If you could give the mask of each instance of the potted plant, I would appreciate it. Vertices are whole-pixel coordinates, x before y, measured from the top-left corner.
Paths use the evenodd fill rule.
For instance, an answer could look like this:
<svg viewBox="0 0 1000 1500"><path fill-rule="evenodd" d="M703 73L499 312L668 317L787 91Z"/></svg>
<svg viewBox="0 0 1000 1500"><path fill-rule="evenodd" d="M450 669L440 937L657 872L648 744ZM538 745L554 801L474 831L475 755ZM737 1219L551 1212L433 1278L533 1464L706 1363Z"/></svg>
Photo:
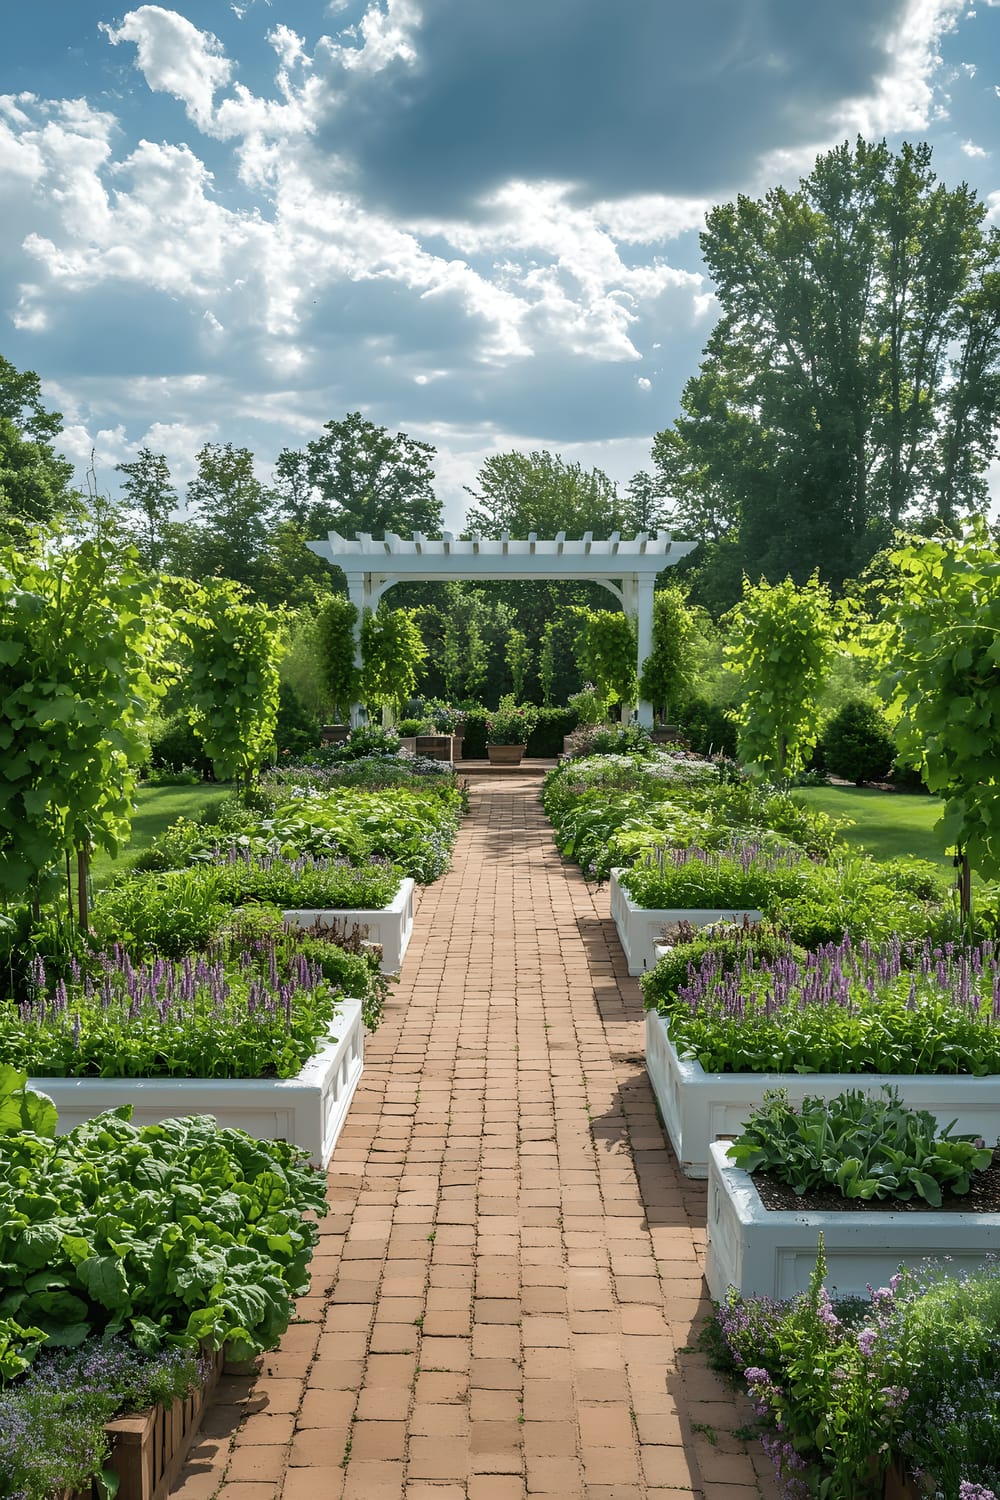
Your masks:
<svg viewBox="0 0 1000 1500"><path fill-rule="evenodd" d="M530 704L518 704L511 693L501 696L499 707L488 716L486 727L486 738L488 758L492 764L509 765L518 765L523 757L529 736L537 721L537 708Z"/></svg>

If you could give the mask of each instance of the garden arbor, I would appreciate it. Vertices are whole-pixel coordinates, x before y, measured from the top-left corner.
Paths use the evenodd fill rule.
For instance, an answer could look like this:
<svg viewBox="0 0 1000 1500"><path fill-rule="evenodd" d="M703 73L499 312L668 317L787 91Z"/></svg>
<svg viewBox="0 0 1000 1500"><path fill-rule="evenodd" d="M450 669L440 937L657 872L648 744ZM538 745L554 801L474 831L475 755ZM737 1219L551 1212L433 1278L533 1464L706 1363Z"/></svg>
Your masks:
<svg viewBox="0 0 1000 1500"><path fill-rule="evenodd" d="M413 581L593 581L609 589L636 624L638 641L637 668L639 678L652 646L653 598L656 575L688 554L697 543L673 541L668 532L640 533L629 540L614 532L607 540L595 540L589 531L580 540L567 540L563 531L551 539L540 539L533 532L525 539L513 539L503 532L498 540L479 537L457 538L445 531L440 539L429 539L415 531L409 541L389 532L380 542L365 532L350 541L331 530L326 541L312 541L307 544L315 554L342 568L347 578L349 597L358 609L358 631L366 609L374 610L387 590L397 583ZM654 721L651 703L638 703L638 721L648 726ZM356 646L360 657L360 635L356 633Z"/></svg>

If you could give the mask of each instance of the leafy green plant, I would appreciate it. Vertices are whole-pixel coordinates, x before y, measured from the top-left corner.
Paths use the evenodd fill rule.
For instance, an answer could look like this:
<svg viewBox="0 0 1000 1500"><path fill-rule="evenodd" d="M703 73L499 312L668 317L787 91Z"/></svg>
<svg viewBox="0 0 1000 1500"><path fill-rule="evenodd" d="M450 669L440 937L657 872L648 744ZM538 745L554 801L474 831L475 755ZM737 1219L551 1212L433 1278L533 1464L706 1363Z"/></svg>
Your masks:
<svg viewBox="0 0 1000 1500"><path fill-rule="evenodd" d="M901 592L893 604L885 650L883 687L888 690L897 718L896 737L902 758L920 772L926 788L946 798L938 829L945 847L957 847L962 867L960 890L963 916L971 911L970 864L989 880L1000 876L1000 773L995 754L998 730L996 681L1000 655L1000 593L996 586L1000 552L984 518L974 516L961 535L912 542L891 556Z"/></svg>
<svg viewBox="0 0 1000 1500"><path fill-rule="evenodd" d="M374 755L396 755L400 747L399 733L374 725L353 727L347 738L331 748L326 758L327 762L333 764L345 763Z"/></svg>
<svg viewBox="0 0 1000 1500"><path fill-rule="evenodd" d="M360 668L356 665L357 649L355 635L358 617L357 608L345 595L334 595L325 601L317 616L316 630L324 685L342 722L347 722L350 711L357 699L360 686Z"/></svg>
<svg viewBox="0 0 1000 1500"><path fill-rule="evenodd" d="M765 1171L799 1195L831 1189L850 1199L908 1201L918 1197L935 1208L941 1206L943 1189L958 1196L969 1193L973 1173L989 1167L994 1152L976 1144L971 1136L952 1136L952 1125L940 1130L932 1113L906 1107L895 1088L885 1087L880 1097L872 1097L860 1089L848 1090L830 1099L808 1096L796 1110L783 1090L769 1091L760 1105L755 1107L740 1136L729 1146L729 1160L748 1172Z"/></svg>
<svg viewBox="0 0 1000 1500"><path fill-rule="evenodd" d="M279 705L278 662L282 648L279 618L265 606L250 601L245 589L227 580L216 579L203 586L197 602L197 612L186 626L189 648L185 684L187 712L208 756L216 763L223 778L235 777L248 786L273 746Z"/></svg>
<svg viewBox="0 0 1000 1500"><path fill-rule="evenodd" d="M97 944L109 947L117 942L137 960L161 954L168 958L176 958L207 947L218 930L227 908L221 893L221 881L215 872L205 869L136 874L101 892L94 903L91 925Z"/></svg>
<svg viewBox="0 0 1000 1500"><path fill-rule="evenodd" d="M116 854L129 832L138 768L148 754L142 732L147 711L160 692L151 675L162 641L171 639L175 630L157 604L149 580L138 570L134 552L114 558L94 540L67 546L64 541L32 556L7 547L0 552L0 660L4 684L3 714L0 723L0 772L5 790L0 809L0 897L19 901L26 892L38 917L42 902L56 891L63 864L72 851L80 851L78 898L81 926L87 921L87 862L92 845Z"/></svg>
<svg viewBox="0 0 1000 1500"><path fill-rule="evenodd" d="M799 588L789 578L773 586L763 580L755 586L744 578L742 600L725 619L731 633L725 654L726 663L737 679L740 693L732 715L739 728L738 751L740 758L766 776L781 778L802 768L816 740L820 722L819 695L834 648L838 616L827 587L815 574Z"/></svg>
<svg viewBox="0 0 1000 1500"><path fill-rule="evenodd" d="M55 1106L48 1096L27 1086L27 1075L6 1064L0 1064L0 1134L22 1131L29 1131L41 1136L54 1137L56 1133L57 1113ZM0 1377L3 1372L0 1365Z"/></svg>
<svg viewBox="0 0 1000 1500"><path fill-rule="evenodd" d="M129 1124L130 1106L79 1125L54 1141L26 1133L0 1137L0 1261L7 1267L0 1295L0 1315L41 1329L52 1346L74 1347L93 1334L126 1334L141 1350L152 1351L168 1343L194 1349L204 1342L216 1349L226 1342L235 1360L276 1345L288 1324L294 1298L308 1291L308 1266L319 1228L307 1215L327 1212L323 1177L305 1164L305 1154L281 1141L258 1141L237 1130L220 1130L208 1116L177 1119L139 1128Z"/></svg>
<svg viewBox="0 0 1000 1500"><path fill-rule="evenodd" d="M688 697L695 662L693 647L696 631L693 615L687 604L684 591L675 584L654 592L652 624L652 651L643 666L639 689L640 695L666 718Z"/></svg>
<svg viewBox="0 0 1000 1500"><path fill-rule="evenodd" d="M602 697L609 702L635 703L637 694L637 642L636 627L632 618L623 612L607 610L596 611L574 606L571 612L578 626L574 644L579 666L585 678L595 683Z"/></svg>
<svg viewBox="0 0 1000 1500"><path fill-rule="evenodd" d="M269 855L244 855L232 848L225 860L209 868L219 878L219 889L222 899L235 906L252 900L289 909L379 909L390 904L397 892L400 880L399 870L391 864L372 861L356 866L335 860L302 856L292 859Z"/></svg>
<svg viewBox="0 0 1000 1500"><path fill-rule="evenodd" d="M362 653L361 692L365 702L399 712L414 694L421 669L427 653L416 619L410 610L392 610L382 605L377 611L365 610L361 628L361 649Z"/></svg>

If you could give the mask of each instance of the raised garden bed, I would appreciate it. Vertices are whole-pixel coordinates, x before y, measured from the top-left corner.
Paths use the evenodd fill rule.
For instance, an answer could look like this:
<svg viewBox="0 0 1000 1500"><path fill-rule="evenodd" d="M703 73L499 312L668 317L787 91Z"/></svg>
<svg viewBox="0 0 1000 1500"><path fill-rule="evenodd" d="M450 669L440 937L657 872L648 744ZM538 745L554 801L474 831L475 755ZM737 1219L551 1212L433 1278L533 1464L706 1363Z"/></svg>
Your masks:
<svg viewBox="0 0 1000 1500"><path fill-rule="evenodd" d="M378 909L294 909L283 911L284 919L301 927L319 927L334 941L342 940L356 929L361 939L379 944L382 950L381 969L384 974L398 975L413 929L415 881L407 876L401 882L394 900L386 907Z"/></svg>
<svg viewBox="0 0 1000 1500"><path fill-rule="evenodd" d="M105 1468L119 1477L116 1500L166 1500L198 1432L204 1409L218 1383L225 1365L224 1350L214 1352L203 1383L185 1399L175 1401L170 1408L158 1406L139 1413L122 1416L107 1423L105 1429L111 1449ZM87 1489L61 1492L52 1500L99 1500L96 1486Z"/></svg>
<svg viewBox="0 0 1000 1500"><path fill-rule="evenodd" d="M766 1210L750 1175L729 1163L727 1142L714 1141L709 1148L708 1235L705 1274L711 1296L721 1302L732 1285L742 1294L786 1299L806 1290L815 1267L819 1235L823 1235L827 1266L827 1281L833 1295L866 1297L866 1288L887 1285L901 1263L914 1267L929 1261L944 1263L949 1274L981 1266L1000 1244L1000 1213L955 1212L861 1211L792 1212ZM806 1092L817 1094L815 1076L807 1082Z"/></svg>
<svg viewBox="0 0 1000 1500"><path fill-rule="evenodd" d="M306 1149L314 1166L325 1167L331 1158L364 1065L364 1033L361 1000L345 999L340 1004L328 1039L295 1077L287 1079L74 1078L34 1077L28 1086L48 1094L58 1109L60 1134L104 1111L131 1103L135 1125L145 1125L182 1115L212 1114L221 1127L241 1128L259 1139L282 1139Z"/></svg>
<svg viewBox="0 0 1000 1500"><path fill-rule="evenodd" d="M690 1177L703 1178L709 1174L710 1144L719 1138L738 1136L752 1108L763 1100L764 1091L783 1087L794 1105L809 1095L833 1097L848 1088L861 1087L875 1094L886 1084L895 1087L908 1107L928 1109L943 1126L955 1119L957 1131L995 1140L1000 1136L1000 1076L977 1077L959 1074L937 1075L707 1073L698 1063L679 1059L664 1018L651 1009L646 1015L646 1065L660 1113L682 1170Z"/></svg>
<svg viewBox="0 0 1000 1500"><path fill-rule="evenodd" d="M620 883L620 876L629 872L614 868L610 875L610 909L628 965L628 973L633 976L640 975L655 965L657 943L665 927L682 922L698 928L722 922L760 921L762 913L758 910L709 908L646 908L638 906Z"/></svg>

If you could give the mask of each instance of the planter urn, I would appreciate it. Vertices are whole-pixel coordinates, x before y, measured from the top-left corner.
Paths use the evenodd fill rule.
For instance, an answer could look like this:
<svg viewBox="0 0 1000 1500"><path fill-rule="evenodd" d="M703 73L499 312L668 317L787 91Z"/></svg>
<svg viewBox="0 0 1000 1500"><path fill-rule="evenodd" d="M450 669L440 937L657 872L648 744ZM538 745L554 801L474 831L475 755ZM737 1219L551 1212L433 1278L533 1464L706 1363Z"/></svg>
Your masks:
<svg viewBox="0 0 1000 1500"><path fill-rule="evenodd" d="M489 761L492 765L509 766L519 766L525 753L525 744L506 744L494 745L487 745L487 753Z"/></svg>

